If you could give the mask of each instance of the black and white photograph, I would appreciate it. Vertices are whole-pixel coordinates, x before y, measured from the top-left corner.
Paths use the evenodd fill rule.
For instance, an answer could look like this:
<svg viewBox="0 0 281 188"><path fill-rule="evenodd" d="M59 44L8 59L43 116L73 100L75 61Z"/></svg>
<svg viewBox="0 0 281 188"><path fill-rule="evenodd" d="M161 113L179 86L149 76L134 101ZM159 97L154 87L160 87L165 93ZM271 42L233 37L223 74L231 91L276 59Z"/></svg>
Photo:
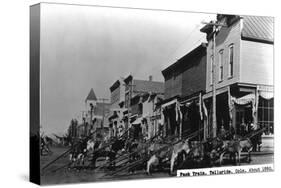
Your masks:
<svg viewBox="0 0 281 188"><path fill-rule="evenodd" d="M274 136L275 132L274 115L274 61L275 17L269 16L200 12L90 5L50 3L38 3L30 6L30 180L38 184L46 185L143 179L240 174L274 171Z"/></svg>

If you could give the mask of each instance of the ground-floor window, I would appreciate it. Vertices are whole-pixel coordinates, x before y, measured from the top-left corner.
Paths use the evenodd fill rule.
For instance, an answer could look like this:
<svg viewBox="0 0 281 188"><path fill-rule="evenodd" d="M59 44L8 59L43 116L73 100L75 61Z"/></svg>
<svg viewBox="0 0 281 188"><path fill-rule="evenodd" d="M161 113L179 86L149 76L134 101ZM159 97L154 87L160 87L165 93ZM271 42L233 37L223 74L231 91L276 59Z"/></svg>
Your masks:
<svg viewBox="0 0 281 188"><path fill-rule="evenodd" d="M274 100L273 98L268 100L261 97L259 97L258 114L258 121L259 125L263 128L264 127L266 128L265 133L266 135L270 135L274 134L274 116L273 118L274 112Z"/></svg>

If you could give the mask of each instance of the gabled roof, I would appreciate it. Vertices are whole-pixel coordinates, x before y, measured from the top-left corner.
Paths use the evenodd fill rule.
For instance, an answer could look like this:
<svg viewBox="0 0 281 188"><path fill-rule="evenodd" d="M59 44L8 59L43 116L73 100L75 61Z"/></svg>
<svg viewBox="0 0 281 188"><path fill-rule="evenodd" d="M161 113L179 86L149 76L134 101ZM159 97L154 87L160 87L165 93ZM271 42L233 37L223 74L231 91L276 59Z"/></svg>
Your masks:
<svg viewBox="0 0 281 188"><path fill-rule="evenodd" d="M240 19L243 19L243 27L241 32L241 36L242 40L248 40L267 43L273 44L274 42L274 18L272 17L260 16L240 16L236 15L218 14L216 19L220 22L223 18L227 18L226 21L227 25L230 26L234 23ZM205 25L204 27L199 30L207 34L207 40L208 40L212 39L210 38L212 33L212 26L213 22L209 22L211 23Z"/></svg>
<svg viewBox="0 0 281 188"><path fill-rule="evenodd" d="M92 87L86 99L84 100L87 101L92 101L90 100L96 101L97 99L97 98L93 89Z"/></svg>
<svg viewBox="0 0 281 188"><path fill-rule="evenodd" d="M243 18L243 27L241 35L242 35L242 39L246 39L255 40L263 42L267 42L272 43L274 42L274 32L273 34L274 28L274 19L273 17L257 16L242 16Z"/></svg>

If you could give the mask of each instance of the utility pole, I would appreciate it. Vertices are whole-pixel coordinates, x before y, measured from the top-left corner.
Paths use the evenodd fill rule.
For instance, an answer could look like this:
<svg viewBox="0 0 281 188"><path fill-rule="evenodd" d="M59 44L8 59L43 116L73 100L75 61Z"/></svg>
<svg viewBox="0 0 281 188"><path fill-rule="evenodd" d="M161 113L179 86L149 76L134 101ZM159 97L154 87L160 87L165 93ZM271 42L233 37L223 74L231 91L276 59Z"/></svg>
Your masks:
<svg viewBox="0 0 281 188"><path fill-rule="evenodd" d="M128 94L129 92L128 96L129 94L128 101L128 105L127 103L128 107L127 105L128 111L128 125L127 130L128 128L130 123L129 118L129 116L131 112L131 102L133 90L133 86L136 86L133 84L129 84L131 83L127 84L125 83L124 85L129 87L129 89ZM128 136L129 138L129 134L130 134L128 130ZM126 88L125 91L126 93ZM126 98L125 99L126 101Z"/></svg>
<svg viewBox="0 0 281 188"><path fill-rule="evenodd" d="M93 126L92 121L93 113L93 109L94 107L92 103L90 103L90 128L94 127ZM88 129L87 131L87 137L88 135Z"/></svg>
<svg viewBox="0 0 281 188"><path fill-rule="evenodd" d="M85 110L87 111L82 110L82 112L81 110L82 116L83 127L83 136L86 137L88 136L88 129L90 126L90 130L92 125L93 127L92 123L92 119L93 115L92 116L94 106L92 105L94 104L90 103L90 111ZM88 122L87 123L88 115L90 112L90 121Z"/></svg>
<svg viewBox="0 0 281 188"><path fill-rule="evenodd" d="M82 136L86 136L86 118L83 116L82 118L84 130L84 134L83 132L84 135Z"/></svg>
<svg viewBox="0 0 281 188"><path fill-rule="evenodd" d="M212 31L213 38L213 42L212 60L211 58L212 66L212 73L211 71L212 77L212 136L215 137L217 136L217 127L216 110L216 73L216 57L216 35L217 29L219 26L222 27L226 27L226 25L218 23L215 21L211 21L213 22L205 23L207 22L203 22L201 23L213 26L213 33Z"/></svg>
<svg viewBox="0 0 281 188"><path fill-rule="evenodd" d="M105 109L105 101L108 101L109 99L104 98L100 98L97 100L101 100L103 105L103 111L102 115L103 113L102 117L102 121L101 128L103 128L104 123Z"/></svg>
<svg viewBox="0 0 281 188"><path fill-rule="evenodd" d="M213 54L212 59L213 57L212 64L212 75L213 73L212 80L213 78L212 82L213 86L212 91L213 91L212 98L212 103L213 111L212 115L213 123L213 137L216 137L217 133L217 128L216 111L216 78L215 80L216 74L216 61L215 57L216 53L216 32L217 26L215 25L213 25Z"/></svg>
<svg viewBox="0 0 281 188"><path fill-rule="evenodd" d="M131 114L131 101L133 93L133 86L136 86L132 84L128 84L129 88L130 86L129 93L129 101L128 106L129 104L128 109L128 115L130 111Z"/></svg>
<svg viewBox="0 0 281 188"><path fill-rule="evenodd" d="M129 96L128 109L128 116L131 112L131 101L133 93L133 86L136 86L133 84L128 84L129 88Z"/></svg>

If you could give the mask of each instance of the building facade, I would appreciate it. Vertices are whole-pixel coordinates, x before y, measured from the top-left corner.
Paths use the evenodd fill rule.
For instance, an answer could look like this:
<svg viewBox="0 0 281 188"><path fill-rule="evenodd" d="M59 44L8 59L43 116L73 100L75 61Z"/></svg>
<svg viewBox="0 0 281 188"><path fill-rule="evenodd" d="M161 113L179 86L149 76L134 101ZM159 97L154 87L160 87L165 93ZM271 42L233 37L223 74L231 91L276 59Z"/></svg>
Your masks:
<svg viewBox="0 0 281 188"><path fill-rule="evenodd" d="M200 31L207 34L208 45L207 50L206 88L206 93L203 98L207 111L206 133L209 138L218 134L220 130L226 129L227 130L234 129L236 133L241 135L245 134L245 125L254 123L255 129L266 127L265 134L273 134L273 56L273 46L274 42L273 33L273 18L269 17L251 16L217 15L217 26L215 31L213 30L214 24L210 23L203 27ZM215 90L216 100L216 128L214 131L212 116L213 90Z"/></svg>
<svg viewBox="0 0 281 188"><path fill-rule="evenodd" d="M165 81L165 99L161 104L163 124L164 126L164 135L173 135L181 137L182 136L199 130L203 128L203 120L201 100L206 88L206 48L207 46L204 42L174 63L162 71ZM199 134L199 138L203 137Z"/></svg>
<svg viewBox="0 0 281 188"><path fill-rule="evenodd" d="M161 112L158 104L163 100L164 96L163 92L159 93L147 92L148 93L143 93L135 95L131 100L131 127L136 130L132 136L132 137L139 138L149 139L155 136L160 134L160 126Z"/></svg>
<svg viewBox="0 0 281 188"><path fill-rule="evenodd" d="M110 137L113 136L117 136L118 134L122 134L123 131L126 130L123 119L123 114L124 108L121 108L119 103L125 100L125 87L124 80L125 79L121 78L114 82L110 88L111 97L110 112L109 122L110 132Z"/></svg>
<svg viewBox="0 0 281 188"><path fill-rule="evenodd" d="M151 130L156 130L160 116L156 116L154 111L156 108L156 102L162 99L164 94L164 82L153 81L152 76L149 76L149 80L144 80L134 79L132 75L128 75L124 80L125 86L125 100L120 102L120 107L125 109L123 112L123 120L126 128L131 129L128 133L130 136L137 139L143 137L149 138L156 133Z"/></svg>

